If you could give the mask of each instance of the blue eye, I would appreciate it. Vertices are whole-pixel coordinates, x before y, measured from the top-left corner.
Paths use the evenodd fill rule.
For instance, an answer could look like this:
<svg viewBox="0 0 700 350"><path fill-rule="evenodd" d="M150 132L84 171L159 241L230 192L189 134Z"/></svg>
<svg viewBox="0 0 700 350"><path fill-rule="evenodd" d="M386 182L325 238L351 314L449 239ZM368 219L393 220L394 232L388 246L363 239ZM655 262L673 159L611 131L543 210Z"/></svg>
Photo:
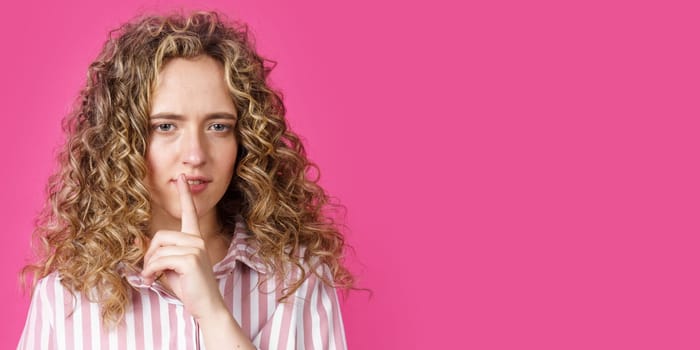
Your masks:
<svg viewBox="0 0 700 350"><path fill-rule="evenodd" d="M221 132L223 132L231 130L231 126L226 124L216 123L214 124L212 124L211 127L212 128L216 131Z"/></svg>
<svg viewBox="0 0 700 350"><path fill-rule="evenodd" d="M161 124L156 124L151 128L156 131L166 132L171 131L174 126L173 124L169 123L159 123Z"/></svg>

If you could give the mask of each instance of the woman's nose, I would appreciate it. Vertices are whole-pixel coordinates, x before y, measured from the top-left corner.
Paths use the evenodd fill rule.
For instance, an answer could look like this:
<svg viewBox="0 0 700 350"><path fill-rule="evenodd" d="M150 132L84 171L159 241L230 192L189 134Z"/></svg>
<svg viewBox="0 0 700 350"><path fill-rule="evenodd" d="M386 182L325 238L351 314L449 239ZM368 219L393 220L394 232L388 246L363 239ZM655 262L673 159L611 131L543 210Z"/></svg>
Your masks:
<svg viewBox="0 0 700 350"><path fill-rule="evenodd" d="M184 145L183 150L183 163L192 166L199 166L203 165L206 161L206 153L203 135L196 131L186 132L186 135L183 141Z"/></svg>

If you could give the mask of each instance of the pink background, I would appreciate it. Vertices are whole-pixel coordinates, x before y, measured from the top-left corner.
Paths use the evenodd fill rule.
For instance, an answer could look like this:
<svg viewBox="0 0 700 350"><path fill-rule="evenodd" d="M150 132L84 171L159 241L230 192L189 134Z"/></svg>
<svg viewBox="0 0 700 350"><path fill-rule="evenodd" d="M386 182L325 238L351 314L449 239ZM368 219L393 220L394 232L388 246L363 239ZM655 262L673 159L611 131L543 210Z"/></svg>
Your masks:
<svg viewBox="0 0 700 350"><path fill-rule="evenodd" d="M182 7L217 8L252 25L261 53L279 62L272 79L284 91L292 127L306 138L311 158L321 166L323 185L348 207L348 239L358 252L350 261L362 287L373 289L374 296L354 292L343 305L348 344L354 349L700 349L699 211L700 207L699 125L700 63L698 9L689 1L437 1L214 1L196 2L79 1L43 2L28 0L0 4L0 79L3 113L0 135L3 168L0 189L2 219L0 266L3 307L0 349L15 347L30 300L18 290L16 273L26 258L33 217L42 205L44 184L53 166L53 148L61 142L60 119L67 112L107 32L140 11Z"/></svg>

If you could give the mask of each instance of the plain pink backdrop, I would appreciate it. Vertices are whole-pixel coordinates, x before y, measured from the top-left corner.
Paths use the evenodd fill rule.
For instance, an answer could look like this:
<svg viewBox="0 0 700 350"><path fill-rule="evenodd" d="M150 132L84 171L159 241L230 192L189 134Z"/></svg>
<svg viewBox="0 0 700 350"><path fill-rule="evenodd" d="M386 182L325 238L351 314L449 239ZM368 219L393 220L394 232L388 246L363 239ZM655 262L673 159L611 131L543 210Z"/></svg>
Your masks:
<svg viewBox="0 0 700 350"><path fill-rule="evenodd" d="M219 9L250 24L263 54L279 63L271 78L284 93L292 127L306 139L311 158L321 167L323 185L348 208L348 240L358 251L350 260L361 287L373 289L373 297L354 292L343 306L348 345L354 349L700 349L699 213L700 207L699 121L700 65L698 9L692 1L392 1L213 1L167 3L163 1L4 1L0 9L2 123L0 127L2 221L0 267L4 305L0 349L14 348L24 323L29 298L18 291L16 274L27 255L33 217L42 205L44 184L53 167L54 148L61 143L60 120L68 111L108 31L139 12L177 8Z"/></svg>

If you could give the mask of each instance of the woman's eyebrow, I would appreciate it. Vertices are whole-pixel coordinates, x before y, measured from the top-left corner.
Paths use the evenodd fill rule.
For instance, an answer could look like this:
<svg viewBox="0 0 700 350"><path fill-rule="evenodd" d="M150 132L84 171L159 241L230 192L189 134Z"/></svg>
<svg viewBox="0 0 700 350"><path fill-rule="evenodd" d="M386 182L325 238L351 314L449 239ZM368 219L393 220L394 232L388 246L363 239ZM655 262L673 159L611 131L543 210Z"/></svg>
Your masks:
<svg viewBox="0 0 700 350"><path fill-rule="evenodd" d="M205 115L205 120L220 119L237 120L236 115L226 112L217 112L213 113ZM169 113L165 112L166 113L158 113L150 116L150 119L156 119L177 120L182 120L186 118L182 115L173 113Z"/></svg>

